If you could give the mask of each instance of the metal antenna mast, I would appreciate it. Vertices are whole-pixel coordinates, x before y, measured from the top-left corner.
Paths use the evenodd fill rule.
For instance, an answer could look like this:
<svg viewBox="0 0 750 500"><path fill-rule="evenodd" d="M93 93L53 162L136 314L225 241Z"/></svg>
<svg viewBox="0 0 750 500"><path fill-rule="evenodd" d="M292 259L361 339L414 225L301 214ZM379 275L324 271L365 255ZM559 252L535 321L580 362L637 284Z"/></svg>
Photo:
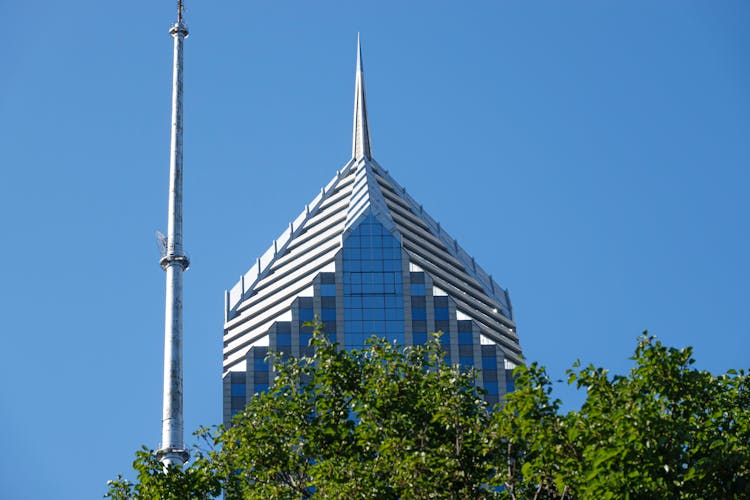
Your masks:
<svg viewBox="0 0 750 500"><path fill-rule="evenodd" d="M168 233L166 239L166 254L160 258L160 264L166 273L165 343L164 362L162 440L157 455L166 468L171 465L180 466L188 460L189 456L183 442L182 322L182 275L189 265L189 258L183 253L182 228L183 143L183 43L188 34L188 30L182 18L183 2L178 0L178 21L168 30L174 41L171 132L169 200L168 211Z"/></svg>

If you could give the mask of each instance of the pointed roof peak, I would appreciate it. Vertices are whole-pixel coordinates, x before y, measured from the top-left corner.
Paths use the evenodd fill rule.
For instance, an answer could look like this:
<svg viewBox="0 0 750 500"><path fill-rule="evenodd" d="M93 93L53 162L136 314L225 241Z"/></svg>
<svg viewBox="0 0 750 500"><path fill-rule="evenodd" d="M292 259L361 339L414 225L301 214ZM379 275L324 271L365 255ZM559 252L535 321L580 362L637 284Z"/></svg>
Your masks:
<svg viewBox="0 0 750 500"><path fill-rule="evenodd" d="M355 85L352 150L352 157L356 160L363 158L372 160L369 126L366 106L364 77L360 36L358 32L357 45L357 59Z"/></svg>

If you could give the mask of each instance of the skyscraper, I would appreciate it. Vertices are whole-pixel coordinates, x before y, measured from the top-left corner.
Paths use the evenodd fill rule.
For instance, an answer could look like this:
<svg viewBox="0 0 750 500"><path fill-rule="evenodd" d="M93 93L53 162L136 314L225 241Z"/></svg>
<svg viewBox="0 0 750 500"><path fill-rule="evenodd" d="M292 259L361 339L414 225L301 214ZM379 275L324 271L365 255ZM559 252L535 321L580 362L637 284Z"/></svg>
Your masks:
<svg viewBox="0 0 750 500"><path fill-rule="evenodd" d="M224 422L243 407L253 394L266 390L274 374L265 359L269 349L298 356L310 354L311 328L303 324L319 317L328 336L347 349L363 347L365 339L376 333L402 345L423 344L429 332L440 331L448 362L481 369L478 383L488 391L487 400L494 404L513 386L509 371L523 361L508 293L408 194L372 156L361 51L358 42L351 160L347 162L225 296L225 310L223 378Z"/></svg>

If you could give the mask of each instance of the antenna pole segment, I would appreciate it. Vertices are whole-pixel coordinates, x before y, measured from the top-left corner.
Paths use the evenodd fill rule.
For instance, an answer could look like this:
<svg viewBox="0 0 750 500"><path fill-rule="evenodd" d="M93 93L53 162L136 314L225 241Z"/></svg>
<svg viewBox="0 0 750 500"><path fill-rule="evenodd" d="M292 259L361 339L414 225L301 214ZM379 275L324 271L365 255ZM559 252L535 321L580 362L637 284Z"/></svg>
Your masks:
<svg viewBox="0 0 750 500"><path fill-rule="evenodd" d="M188 30L182 19L182 0L178 4L178 21L170 28L169 33L173 38L174 46L171 133L169 199L168 210L168 229L166 253L159 262L166 273L165 341L164 362L162 440L157 455L165 468L172 465L179 466L188 461L189 455L183 443L182 325L182 273L189 267L189 260L183 251L182 230L183 140L183 43L188 34Z"/></svg>

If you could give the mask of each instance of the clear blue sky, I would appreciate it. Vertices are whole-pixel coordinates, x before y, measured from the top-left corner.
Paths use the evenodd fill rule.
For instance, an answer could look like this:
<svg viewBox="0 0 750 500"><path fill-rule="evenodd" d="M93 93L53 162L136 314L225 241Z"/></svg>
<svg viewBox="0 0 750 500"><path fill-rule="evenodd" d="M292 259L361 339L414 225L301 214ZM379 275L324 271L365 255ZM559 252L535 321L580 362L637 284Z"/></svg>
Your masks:
<svg viewBox="0 0 750 500"><path fill-rule="evenodd" d="M194 265L185 278L185 429L219 423L223 294L349 158L356 33L362 33L374 156L512 295L521 342L528 359L541 361L558 378L577 358L624 372L640 331L647 329L674 346L695 345L698 366L718 372L750 365L750 263L750 139L750 3L745 1L513 2L188 1L186 17L191 29L185 55L185 243ZM126 472L139 445L156 446L160 438L164 286L153 232L166 226L172 44L167 31L174 18L174 0L0 2L0 213L2 278L0 288L0 420L5 434L0 462L0 497L18 499L84 499L103 495L107 478ZM563 389L560 396L575 405L576 396Z"/></svg>

